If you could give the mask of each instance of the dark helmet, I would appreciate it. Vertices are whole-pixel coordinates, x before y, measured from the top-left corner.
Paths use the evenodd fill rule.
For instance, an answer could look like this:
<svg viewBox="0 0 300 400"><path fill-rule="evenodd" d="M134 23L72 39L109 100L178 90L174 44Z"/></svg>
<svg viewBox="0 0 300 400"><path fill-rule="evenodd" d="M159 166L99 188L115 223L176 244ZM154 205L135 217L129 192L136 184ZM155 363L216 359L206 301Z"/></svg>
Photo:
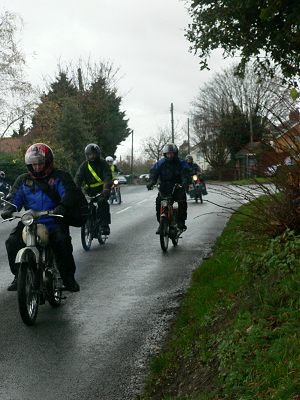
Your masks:
<svg viewBox="0 0 300 400"><path fill-rule="evenodd" d="M5 172L4 171L0 171L0 179L3 179L1 180L5 179Z"/></svg>
<svg viewBox="0 0 300 400"><path fill-rule="evenodd" d="M97 144L93 143L89 143L85 148L85 154L86 158L88 161L92 161L98 158L100 158L100 154L101 154L100 148Z"/></svg>
<svg viewBox="0 0 300 400"><path fill-rule="evenodd" d="M43 178L47 176L52 172L53 168L53 161L54 161L52 149L47 145L43 143L35 143L28 148L25 154L25 163L30 174L35 178ZM45 164L42 170L38 172L35 172L31 164Z"/></svg>
<svg viewBox="0 0 300 400"><path fill-rule="evenodd" d="M191 155L187 155L186 157L186 161L189 162L191 162L192 164L193 160L193 157Z"/></svg>
<svg viewBox="0 0 300 400"><path fill-rule="evenodd" d="M168 152L174 153L175 158L177 155L178 157L178 149L176 145L172 143L168 143L164 145L162 152L165 157L166 157L166 153L170 153Z"/></svg>

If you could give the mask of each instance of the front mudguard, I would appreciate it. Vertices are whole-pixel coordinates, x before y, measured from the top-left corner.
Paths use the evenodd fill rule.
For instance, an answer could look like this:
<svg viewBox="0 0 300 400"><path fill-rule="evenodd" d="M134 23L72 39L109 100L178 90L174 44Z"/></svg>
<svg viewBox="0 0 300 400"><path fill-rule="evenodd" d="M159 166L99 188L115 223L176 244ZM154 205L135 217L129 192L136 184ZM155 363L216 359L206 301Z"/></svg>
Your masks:
<svg viewBox="0 0 300 400"><path fill-rule="evenodd" d="M21 263L27 263L30 261L32 261L38 265L40 261L40 255L38 249L35 247L26 247L19 250L16 257L15 262L16 263L20 264Z"/></svg>

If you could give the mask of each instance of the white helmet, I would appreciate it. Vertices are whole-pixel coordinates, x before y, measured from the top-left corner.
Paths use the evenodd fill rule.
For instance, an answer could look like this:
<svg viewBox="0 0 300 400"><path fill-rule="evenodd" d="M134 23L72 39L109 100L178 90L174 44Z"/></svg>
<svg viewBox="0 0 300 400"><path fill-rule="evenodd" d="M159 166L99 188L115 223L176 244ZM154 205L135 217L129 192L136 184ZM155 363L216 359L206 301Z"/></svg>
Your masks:
<svg viewBox="0 0 300 400"><path fill-rule="evenodd" d="M105 159L108 164L112 165L114 160L113 161L113 157L109 156L107 156L106 159Z"/></svg>

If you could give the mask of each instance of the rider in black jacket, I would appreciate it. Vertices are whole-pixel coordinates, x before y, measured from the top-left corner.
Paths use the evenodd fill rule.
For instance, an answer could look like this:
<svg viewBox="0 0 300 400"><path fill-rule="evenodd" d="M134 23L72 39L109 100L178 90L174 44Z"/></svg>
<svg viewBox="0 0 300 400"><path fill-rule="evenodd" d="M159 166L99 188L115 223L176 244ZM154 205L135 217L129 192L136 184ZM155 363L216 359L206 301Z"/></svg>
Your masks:
<svg viewBox="0 0 300 400"><path fill-rule="evenodd" d="M84 192L91 197L101 193L101 196L98 197L98 216L101 220L103 224L102 231L104 235L110 235L110 229L109 225L111 222L108 200L112 184L112 173L110 168L106 161L100 158L100 149L97 144L91 143L86 146L85 151L86 160L79 167L75 176L75 182L78 187L82 188Z"/></svg>
<svg viewBox="0 0 300 400"><path fill-rule="evenodd" d="M196 176L201 177L201 180L203 188L202 190L202 194L206 195L207 193L206 185L203 178L201 176L202 172L198 164L196 163L194 163L193 158L191 155L187 155L186 157L186 161L190 170L190 182L191 184L193 175L198 175Z"/></svg>
<svg viewBox="0 0 300 400"><path fill-rule="evenodd" d="M163 152L163 158L156 162L150 171L150 180L147 186L148 190L152 189L154 184L159 180L160 182L159 192L156 201L156 213L157 221L160 222L160 211L161 197L171 195L175 184L178 184L182 186L176 188L173 194L174 201L178 202L178 225L179 229L186 229L185 221L187 217L187 212L186 189L188 185L189 177L189 169L186 162L178 158L178 150L176 145L172 143L164 145ZM159 227L158 229L156 233L159 233Z"/></svg>

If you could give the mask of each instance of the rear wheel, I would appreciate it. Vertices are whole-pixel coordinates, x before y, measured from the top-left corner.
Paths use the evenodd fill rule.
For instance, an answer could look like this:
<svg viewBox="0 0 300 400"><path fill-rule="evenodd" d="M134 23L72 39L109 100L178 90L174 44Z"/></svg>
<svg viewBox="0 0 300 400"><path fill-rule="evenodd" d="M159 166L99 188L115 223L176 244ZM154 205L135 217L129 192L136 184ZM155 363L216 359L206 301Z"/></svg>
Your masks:
<svg viewBox="0 0 300 400"><path fill-rule="evenodd" d="M168 248L169 236L169 226L168 221L166 217L162 217L160 223L160 244L163 251L166 252Z"/></svg>
<svg viewBox="0 0 300 400"><path fill-rule="evenodd" d="M88 218L86 222L81 228L81 237L82 245L85 251L87 251L90 249L93 237L93 224L91 218Z"/></svg>
<svg viewBox="0 0 300 400"><path fill-rule="evenodd" d="M18 297L19 311L22 319L25 324L30 326L34 324L37 316L39 304L38 282L37 269L35 263L21 263L19 270L18 277Z"/></svg>

